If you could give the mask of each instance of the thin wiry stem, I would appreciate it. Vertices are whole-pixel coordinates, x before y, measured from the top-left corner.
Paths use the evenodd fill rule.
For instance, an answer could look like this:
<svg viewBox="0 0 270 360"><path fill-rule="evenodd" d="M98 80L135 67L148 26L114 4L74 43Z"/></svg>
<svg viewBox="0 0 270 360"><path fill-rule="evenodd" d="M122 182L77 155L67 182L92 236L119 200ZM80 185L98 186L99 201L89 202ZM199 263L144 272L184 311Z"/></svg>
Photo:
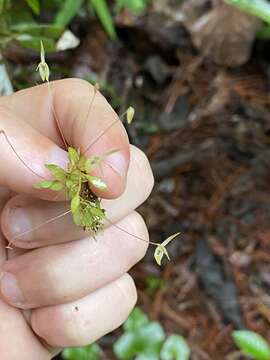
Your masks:
<svg viewBox="0 0 270 360"><path fill-rule="evenodd" d="M35 175L43 179L47 179L41 175L37 173L28 165L27 164L23 159L17 152L15 148L12 144L8 138L7 134L6 133L2 128L0 131L0 135L3 135L6 141L11 148L14 153L16 156L22 163L27 169Z"/></svg>
<svg viewBox="0 0 270 360"><path fill-rule="evenodd" d="M38 229L44 225L48 224L71 213L71 210L69 210L65 212L44 222L43 223L36 226L15 236L13 239L14 240L18 239L18 238L28 234Z"/></svg>
<svg viewBox="0 0 270 360"><path fill-rule="evenodd" d="M136 238L138 240L142 241L151 245L157 246L161 245L158 243L149 241L143 238L133 234L119 226L114 223L107 218L105 219L113 226L119 230L134 238Z"/></svg>
<svg viewBox="0 0 270 360"><path fill-rule="evenodd" d="M121 120L118 119L113 122L106 128L102 131L98 137L91 143L90 144L82 154L83 155L96 143L98 142L100 138L106 134L106 132L110 130L110 128L111 128L119 121Z"/></svg>
<svg viewBox="0 0 270 360"><path fill-rule="evenodd" d="M68 147L68 145L66 141L61 127L60 124L58 117L55 110L54 105L53 96L51 86L49 81L47 82L48 86L48 89L51 100L51 104L52 104L51 108L52 110L53 116L56 122L57 128L60 134L62 140L67 151Z"/></svg>

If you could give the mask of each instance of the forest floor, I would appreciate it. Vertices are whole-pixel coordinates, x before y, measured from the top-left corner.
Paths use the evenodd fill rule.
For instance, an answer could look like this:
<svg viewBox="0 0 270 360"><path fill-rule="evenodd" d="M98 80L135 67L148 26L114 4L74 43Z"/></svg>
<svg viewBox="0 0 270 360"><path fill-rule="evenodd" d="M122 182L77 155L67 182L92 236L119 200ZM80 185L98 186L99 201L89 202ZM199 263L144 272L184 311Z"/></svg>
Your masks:
<svg viewBox="0 0 270 360"><path fill-rule="evenodd" d="M119 112L131 104L136 108L136 122L128 129L131 142L144 150L150 159L156 179L156 185L149 199L139 210L143 215L148 225L152 241L161 241L172 233L181 231L181 236L170 245L171 261L160 268L154 264L151 251L131 272L139 291L138 305L153 319L161 322L168 333L179 333L186 338L192 350L192 360L240 359L232 342L231 330L246 327L270 339L270 101L270 63L269 42L260 40L253 43L251 55L243 65L231 67L209 58L203 51L195 49L187 26L177 23L168 9L162 13L150 9L144 17L136 18L125 12L116 20L120 42L110 43L98 22L89 26L83 23L73 24L73 31L80 35L81 45L74 51L48 56L53 73L62 77L66 70L67 75L102 80L102 90ZM107 359L114 359L111 346L119 334L120 330L101 339L100 344ZM11 51L10 59L15 65L18 59ZM29 66L36 59L27 60ZM237 47L232 55L237 57Z"/></svg>

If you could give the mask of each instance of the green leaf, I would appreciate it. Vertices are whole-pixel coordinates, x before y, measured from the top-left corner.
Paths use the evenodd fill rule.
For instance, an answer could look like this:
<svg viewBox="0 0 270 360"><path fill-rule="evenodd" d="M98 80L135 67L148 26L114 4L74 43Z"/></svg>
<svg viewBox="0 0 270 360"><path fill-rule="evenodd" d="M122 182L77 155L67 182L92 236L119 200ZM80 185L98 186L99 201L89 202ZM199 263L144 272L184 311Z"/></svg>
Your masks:
<svg viewBox="0 0 270 360"><path fill-rule="evenodd" d="M80 205L80 197L81 196L77 195L76 196L72 198L71 203L71 210L74 215L78 209Z"/></svg>
<svg viewBox="0 0 270 360"><path fill-rule="evenodd" d="M97 360L101 359L101 351L100 347L96 344L93 344L82 347L72 348L68 348L63 351L61 355L63 359L68 360Z"/></svg>
<svg viewBox="0 0 270 360"><path fill-rule="evenodd" d="M157 276L151 275L150 275L145 278L146 289L144 290L150 295L154 293L158 290L164 290L166 287L166 282L161 278Z"/></svg>
<svg viewBox="0 0 270 360"><path fill-rule="evenodd" d="M77 150L71 147L69 147L68 150L69 159L72 164L73 165L74 165L79 161L80 157L80 156Z"/></svg>
<svg viewBox="0 0 270 360"><path fill-rule="evenodd" d="M31 9L36 15L39 15L40 11L40 5L39 0L25 0L28 5Z"/></svg>
<svg viewBox="0 0 270 360"><path fill-rule="evenodd" d="M64 187L65 186L61 183L56 181L54 181L52 185L50 187L51 190L55 191L59 191L63 189Z"/></svg>
<svg viewBox="0 0 270 360"><path fill-rule="evenodd" d="M270 347L269 345L263 337L255 332L246 330L236 330L238 331L233 331L232 336L237 346L247 355L252 357L257 360L270 360Z"/></svg>
<svg viewBox="0 0 270 360"><path fill-rule="evenodd" d="M86 173L90 173L92 169L93 165L93 160L91 158L87 158L85 161L84 165L84 169Z"/></svg>
<svg viewBox="0 0 270 360"><path fill-rule="evenodd" d="M96 13L98 17L104 28L112 40L115 40L117 37L112 17L109 10L106 0L89 0L91 5Z"/></svg>
<svg viewBox="0 0 270 360"><path fill-rule="evenodd" d="M163 329L159 323L155 322L149 321L145 314L141 312L142 311L136 307L124 325L125 333L118 339L114 345L114 351L117 357L117 358L126 360L133 359L136 355L136 359L158 360L163 340L164 340L165 336Z"/></svg>
<svg viewBox="0 0 270 360"><path fill-rule="evenodd" d="M107 188L107 186L100 178L88 175L87 176L87 177L90 183L96 188L100 190L106 190Z"/></svg>
<svg viewBox="0 0 270 360"><path fill-rule="evenodd" d="M63 169L56 165L52 164L47 164L46 166L51 173L52 173L56 180L61 181L65 181L66 179L66 173Z"/></svg>
<svg viewBox="0 0 270 360"><path fill-rule="evenodd" d="M77 14L82 5L84 0L64 0L63 3L62 7L58 13L57 14L54 21L55 24L60 25L66 27Z"/></svg>
<svg viewBox="0 0 270 360"><path fill-rule="evenodd" d="M190 353L191 355L190 349L187 343L183 337L178 335L170 335L166 340L163 345L160 356L161 356L161 360L189 360L190 358Z"/></svg>
<svg viewBox="0 0 270 360"><path fill-rule="evenodd" d="M82 226L83 218L81 212L77 210L76 212L72 213L74 223L76 224L74 225L81 226Z"/></svg>
<svg viewBox="0 0 270 360"><path fill-rule="evenodd" d="M27 34L36 37L40 36L41 37L45 37L53 39L58 39L62 33L64 29L64 27L52 24L40 24L25 22L18 22L20 23L13 24L10 28L12 32L15 32L21 34Z"/></svg>
<svg viewBox="0 0 270 360"><path fill-rule="evenodd" d="M42 40L47 52L51 52L55 51L55 42L53 39L44 37L29 35L31 34L16 34L15 36L14 34L14 39L18 41L23 47L38 51L40 50L40 40Z"/></svg>
<svg viewBox="0 0 270 360"><path fill-rule="evenodd" d="M137 307L136 307L129 316L123 326L125 330L126 331L135 332L139 330L144 326L149 323L149 320L145 314Z"/></svg>
<svg viewBox="0 0 270 360"><path fill-rule="evenodd" d="M118 339L114 345L114 351L116 355L119 359L133 359L135 355L140 355L136 359L142 358L149 359L159 359L159 355L162 343L164 339L165 335L163 330L160 324L156 322L151 322L143 327L137 332L126 332Z"/></svg>
<svg viewBox="0 0 270 360"><path fill-rule="evenodd" d="M48 180L44 180L36 184L34 184L34 188L39 189L46 189L50 188L53 184L55 182Z"/></svg>

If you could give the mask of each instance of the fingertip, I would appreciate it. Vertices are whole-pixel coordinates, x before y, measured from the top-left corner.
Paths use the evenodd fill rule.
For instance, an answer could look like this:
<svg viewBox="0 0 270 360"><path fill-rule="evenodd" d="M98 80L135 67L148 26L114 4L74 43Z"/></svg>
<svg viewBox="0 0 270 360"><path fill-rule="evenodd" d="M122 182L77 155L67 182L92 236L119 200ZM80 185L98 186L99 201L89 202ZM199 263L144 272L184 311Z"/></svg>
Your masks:
<svg viewBox="0 0 270 360"><path fill-rule="evenodd" d="M102 165L93 172L93 176L94 175L101 178L107 186L106 190L100 190L93 187L92 190L99 196L103 198L112 199L119 197L124 191L126 186L126 182L127 174L129 166L130 155L129 150L125 151L118 151L112 154L107 158L103 161Z"/></svg>

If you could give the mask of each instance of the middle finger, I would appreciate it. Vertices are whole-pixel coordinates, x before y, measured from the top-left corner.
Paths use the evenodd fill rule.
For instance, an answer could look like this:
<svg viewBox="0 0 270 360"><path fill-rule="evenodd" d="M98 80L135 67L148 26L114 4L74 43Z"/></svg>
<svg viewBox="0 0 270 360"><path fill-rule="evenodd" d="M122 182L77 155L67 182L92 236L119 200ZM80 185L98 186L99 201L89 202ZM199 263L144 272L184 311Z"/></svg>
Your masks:
<svg viewBox="0 0 270 360"><path fill-rule="evenodd" d="M35 249L8 261L0 269L0 291L3 298L10 304L23 309L30 309L38 307L72 301L82 297L120 277L144 256L147 248L148 232L145 224L139 214L134 212L118 223L121 228L138 237L145 239L146 241L141 241L112 226L97 236L96 241L88 238L77 241Z"/></svg>

